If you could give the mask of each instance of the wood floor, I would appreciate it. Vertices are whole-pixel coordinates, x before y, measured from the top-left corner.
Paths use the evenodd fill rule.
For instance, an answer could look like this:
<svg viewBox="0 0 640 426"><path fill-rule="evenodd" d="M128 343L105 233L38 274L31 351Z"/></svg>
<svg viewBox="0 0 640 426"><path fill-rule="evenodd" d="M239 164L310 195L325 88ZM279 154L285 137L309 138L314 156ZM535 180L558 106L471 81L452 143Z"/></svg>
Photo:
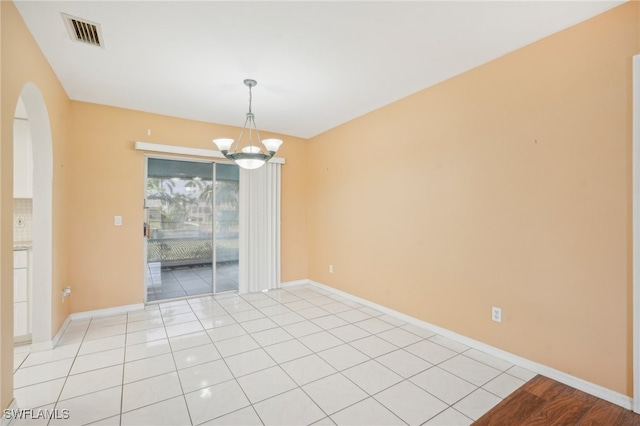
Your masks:
<svg viewBox="0 0 640 426"><path fill-rule="evenodd" d="M640 425L640 415L583 392L542 376L538 375L505 399L473 424L478 426L485 425L601 425L612 426Z"/></svg>

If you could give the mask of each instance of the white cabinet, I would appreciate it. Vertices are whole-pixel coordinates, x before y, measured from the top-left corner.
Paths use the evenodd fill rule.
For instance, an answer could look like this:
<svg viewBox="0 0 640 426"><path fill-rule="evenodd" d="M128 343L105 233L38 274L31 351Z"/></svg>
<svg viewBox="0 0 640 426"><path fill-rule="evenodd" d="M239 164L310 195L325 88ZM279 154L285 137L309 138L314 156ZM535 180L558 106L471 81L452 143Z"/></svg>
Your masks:
<svg viewBox="0 0 640 426"><path fill-rule="evenodd" d="M14 121L14 138L13 142L14 152L14 198L33 198L33 164L32 143L29 124L28 120L15 118Z"/></svg>
<svg viewBox="0 0 640 426"><path fill-rule="evenodd" d="M27 302L28 294L28 271L26 267L24 268L14 268L14 302Z"/></svg>
<svg viewBox="0 0 640 426"><path fill-rule="evenodd" d="M20 340L28 339L31 332L31 320L30 313L31 309L30 298L31 291L29 269L29 259L30 251L26 250L15 250L14 255L14 337Z"/></svg>
<svg viewBox="0 0 640 426"><path fill-rule="evenodd" d="M14 251L14 269L21 268L27 268L28 266L28 257L27 250L18 250Z"/></svg>
<svg viewBox="0 0 640 426"><path fill-rule="evenodd" d="M14 337L21 337L26 336L31 333L29 332L28 313L28 306L27 302L22 302L18 303L14 303Z"/></svg>

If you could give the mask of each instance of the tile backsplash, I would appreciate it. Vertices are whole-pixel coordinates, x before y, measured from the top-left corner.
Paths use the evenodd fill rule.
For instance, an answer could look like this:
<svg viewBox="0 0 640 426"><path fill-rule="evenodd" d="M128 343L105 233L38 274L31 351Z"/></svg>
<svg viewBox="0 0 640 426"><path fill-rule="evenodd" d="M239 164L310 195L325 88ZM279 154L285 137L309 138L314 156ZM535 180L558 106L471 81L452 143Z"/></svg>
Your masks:
<svg viewBox="0 0 640 426"><path fill-rule="evenodd" d="M14 199L14 210L13 214L14 224L14 242L19 242L32 241L32 199Z"/></svg>

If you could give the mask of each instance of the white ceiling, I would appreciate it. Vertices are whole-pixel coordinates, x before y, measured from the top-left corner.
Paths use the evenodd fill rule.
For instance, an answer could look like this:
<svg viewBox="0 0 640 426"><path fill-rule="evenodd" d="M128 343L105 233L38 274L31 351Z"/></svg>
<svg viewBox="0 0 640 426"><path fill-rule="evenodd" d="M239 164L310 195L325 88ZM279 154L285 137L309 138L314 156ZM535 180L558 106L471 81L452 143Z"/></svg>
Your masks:
<svg viewBox="0 0 640 426"><path fill-rule="evenodd" d="M621 1L411 1L317 2L117 1L72 1L68 2L17 0L17 7L71 99L229 125L242 125L248 105L248 90L242 83L245 78L257 79L259 85L253 89L253 108L259 129L307 138L461 73L618 5ZM104 49L71 41L60 13L73 15L102 25Z"/></svg>

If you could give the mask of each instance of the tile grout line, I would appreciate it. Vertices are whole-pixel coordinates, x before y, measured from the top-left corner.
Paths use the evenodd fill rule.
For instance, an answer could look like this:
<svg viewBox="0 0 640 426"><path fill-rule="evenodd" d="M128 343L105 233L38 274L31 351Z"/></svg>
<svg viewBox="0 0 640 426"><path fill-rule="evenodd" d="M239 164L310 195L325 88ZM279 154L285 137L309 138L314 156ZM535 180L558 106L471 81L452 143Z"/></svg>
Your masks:
<svg viewBox="0 0 640 426"><path fill-rule="evenodd" d="M492 393L482 387L491 381L495 379L495 377L487 381L483 385L479 386L472 383L462 377L457 376L456 374L444 369L443 370L468 383L475 387L475 389L462 397L459 400L452 404L447 403L411 381L410 380L411 377L414 377L436 366L438 366L444 362L457 356L462 354L471 349L468 348L460 352L454 349L446 347L435 341L431 340L432 337L439 336L435 334L427 338L419 336L423 341L428 341L434 344L436 344L454 352L455 354L437 364L433 364L427 360L432 366L407 378L403 378L403 380L375 393L376 394L371 395L365 390L361 388L358 384L349 379L350 378L342 373L348 369L356 367L363 364L368 361L363 362L352 366L346 369L337 371L344 377L366 393L369 397L374 399L392 413L397 416L394 412L377 399L374 396L379 394L385 390L390 388L404 381L406 381L426 392L433 397L444 403L447 407L440 412L436 414L429 419L425 420L425 423L431 419L437 417L441 413L445 411L450 408L456 410L453 406L471 394L475 392L479 389L483 389L487 392ZM363 329L371 335L369 336L347 342L342 342L352 347L360 352L357 347L355 347L350 343L360 340L373 336L376 336L381 333L391 330L400 328L402 326L389 323L393 327L387 330L384 330L377 333L371 333L369 330ZM393 352L397 350L405 348L413 344L406 345L403 347L399 347L391 342L388 342L386 339L382 338L381 339L386 341L397 348L393 351L387 353ZM484 364L501 372L496 377L498 377L503 374L507 374L506 371L501 370L491 366ZM357 321L348 323L354 325L359 328L363 328L357 325L358 321L359 322L367 321L368 319ZM370 358L370 360L380 363L375 359L379 357L371 358L365 352L364 355ZM384 315L383 314L375 316L373 315L369 319ZM481 361L478 361L472 358L466 357L472 360L482 363ZM503 398L498 395L492 394L494 395L502 400ZM343 409L338 411L338 412L348 408L347 406ZM383 367L388 368L384 364ZM406 331L410 333L411 331L405 330ZM385 355L384 353L379 356ZM462 415L466 416L463 412ZM357 309L363 311L363 309ZM324 331L330 331L326 329ZM301 343L304 345L304 343L300 342ZM414 344L419 342L415 342Z"/></svg>
<svg viewBox="0 0 640 426"><path fill-rule="evenodd" d="M375 336L385 331L388 331L393 329L400 328L400 326L395 324L389 324L392 326L391 328L387 330L383 330L377 333L372 333L368 330L363 330L368 333L369 333L370 336L364 337L360 339L356 339L348 342L342 341L342 343L351 346L351 347L359 352L358 348L354 347L351 345L349 344L352 343L354 341L361 340L368 337ZM337 370L336 373L330 374L333 375L339 373L341 376L345 378L351 382L360 389L367 395L367 398L364 399L366 399L375 395L371 395L354 382L353 382L346 376L342 373L347 369L343 370ZM364 363L364 362L368 362L370 360L376 361L377 362L375 358L368 357L370 356L366 354L363 355L367 356L368 360L363 362L363 363L356 364L352 366L348 367L351 368L353 368ZM310 318L306 318L306 321L309 321L313 323L313 319L315 319L331 315L333 315L332 313L328 312L327 315L321 316L322 317ZM301 344L306 347L308 347L298 339L300 338L298 337L305 337L303 336L293 336L293 339L296 340ZM397 348L393 351L403 348L401 347L399 347L394 344L390 342L387 342ZM321 331L329 332L330 334L330 329L326 329L322 327L319 327L323 330ZM442 401L447 407L448 408L453 408L453 407L446 403L447 402ZM403 381L409 381L409 378L403 378L400 383ZM354 322L349 322L349 324L357 326L358 325ZM429 338L424 338L420 336L418 336L419 338L423 340L427 340ZM287 362L302 358L303 357L299 357L291 360L288 360ZM312 354L316 354L317 356L317 352L313 351L313 349L311 349ZM369 319L374 318L376 318L377 317L372 315ZM364 319L360 321L356 321L356 322L360 322L368 320L366 319ZM429 392L419 387L417 387L421 389L429 394ZM376 393L377 394L385 390L383 389ZM460 354L460 352L454 351L456 354ZM346 407L342 409L337 412L344 410L343 409L349 408L347 407ZM477 386L472 384L476 389L478 388ZM288 376L288 374L285 369L284 371ZM320 380L323 378L320 378L316 380ZM432 395L434 397L438 399L438 400L440 399ZM395 385L396 384L389 386L391 387ZM388 367L384 366L382 367L386 368ZM381 356L385 354L381 354L380 356ZM278 362L277 365L280 365ZM316 333L312 333L310 334L314 334ZM435 343L437 342L433 342L431 343ZM404 347L408 346L410 345L407 345ZM314 383L312 382L314 381L310 382L310 383ZM379 316L383 315L381 314L382 315L377 315ZM383 320L382 320L380 321L385 321ZM328 347L327 351L329 349ZM427 371L425 370L424 370L422 371ZM420 374L418 373L417 373L415 374ZM410 382L411 383L413 384L414 383ZM302 387L300 386L299 386L297 387ZM302 389L303 391L305 390L303 389ZM360 401L359 401L357 402L362 402ZM326 417L331 417L329 416L328 416ZM304 385L307 385L308 383L307 384Z"/></svg>
<svg viewBox="0 0 640 426"><path fill-rule="evenodd" d="M317 352L300 341L300 337L304 337L310 335L317 334L321 332L327 332L331 334L330 329L326 329L321 326L318 326L323 330L317 333L312 333L302 336L293 336L292 334L293 339L311 351L311 355L306 355L286 361L285 363L290 362L301 359L305 357L313 355L317 356L333 368L335 372L323 377L318 378L311 381L303 385L299 385L280 364L276 360L272 358L281 369L297 386L301 391L305 393L309 399L315 403L325 415L325 416L333 422L332 416L353 406L367 399L371 398L373 399L374 395L372 395L350 379L350 378L343 373L349 369L354 368L367 362L372 361L377 362L376 360L365 353L350 345L351 342L344 341L336 336L335 337L342 342L342 345L347 345L351 347L368 358L367 360L360 363L355 364L349 367L342 370L337 369L326 360L319 356ZM366 397L340 409L333 413L329 414L321 407L317 403L303 388L303 386L306 386L324 379L328 377L334 376L335 375L339 375L347 380L359 389L363 391ZM318 317L311 319L305 317L305 320L315 324L312 319L315 319L333 315L334 317L335 314L328 312L328 315ZM367 330L363 330L371 335L360 339L355 339L354 341L362 339L376 335L371 333ZM346 322L348 323L344 325L357 325L351 322ZM392 385L385 389L387 389L398 384L402 382L402 381ZM406 424L406 422L396 415L396 417L402 421ZM292 389L279 394L280 395L294 389ZM385 390L383 389L375 394L377 394ZM328 348L324 350L329 350L333 348ZM269 397L272 398L279 395L273 395L275 396ZM395 325L392 329L397 327ZM382 367L387 368L386 365ZM392 413L394 411L388 410ZM334 328L339 328L339 326Z"/></svg>
<svg viewBox="0 0 640 426"><path fill-rule="evenodd" d="M178 383L179 383L182 395L182 399L183 399L189 420L192 426L194 424L193 420L189 406L187 402L186 395L179 372L176 360L174 354L173 345L172 347L171 341L166 330L166 324L164 320L164 316L162 313L162 309L163 308L159 307L162 321L165 329L165 333L167 336L167 340L169 347L172 360L175 368L175 372L178 379ZM188 302L187 303L193 313L193 311L191 307Z"/></svg>
<svg viewBox="0 0 640 426"><path fill-rule="evenodd" d="M213 340L210 334L205 330L206 334L216 350L217 350L221 357L220 359L223 361L226 367L231 374L233 378L227 381L234 380L236 384L241 390L246 399L249 403L249 405L255 413L258 418L264 426L264 422L255 408L252 403L246 392L239 382L238 379L229 366L227 361L218 348L216 344ZM205 420L208 422L227 415L234 412L247 408L248 407L242 407L228 413L226 413L208 420ZM231 314L226 310L224 306L220 305L224 311L228 313L230 317L236 321L236 324L239 324ZM214 296L211 297L215 300Z"/></svg>
<svg viewBox="0 0 640 426"><path fill-rule="evenodd" d="M353 365L342 370L335 370L338 372L330 375L339 374L351 383L353 383L356 387L364 392L367 396L366 398L357 401L331 414L329 417L334 415L370 398L374 400L386 409L402 422L408 425L406 421L399 416L392 410L376 398L375 396L403 382L408 382L414 385L409 379L414 376L419 374L432 368L435 364L428 368L417 373L412 376L406 378L396 373L389 369L388 370L401 377L400 381L378 391L372 394L367 391L343 373L345 371L357 367L371 361L376 363L386 369L388 369L388 367L380 363L377 359L379 357L404 348L400 347L390 342L383 338L378 337L377 335L383 332L400 328L400 326L388 323L394 327L377 333L373 333L358 326L357 323L378 317L373 315L369 318L353 322L349 322L345 325L353 325L363 330L369 334L369 336L364 337L348 341L342 341L342 344L347 345L366 356L368 360ZM391 351L381 354L376 357L372 357L355 347L351 343L369 338L375 336L390 344L396 348ZM436 414L429 419L425 420L425 423L442 412L454 407L439 399L439 398L418 386L421 389L440 401L444 403L447 407L440 412ZM320 378L315 380L316 381L322 380L324 378ZM423 338L419 336L422 340L427 340L427 338ZM330 333L329 329L323 329ZM315 351L314 354L318 354ZM331 348L325 349L330 350ZM343 339L338 338L339 340ZM313 381L309 383L315 382Z"/></svg>
<svg viewBox="0 0 640 426"><path fill-rule="evenodd" d="M198 298L205 300L213 300L221 309L220 313L225 312L233 321L233 323L220 327L216 327L206 328L203 322L206 319L216 318L215 309L211 310L211 316L201 317L197 314L209 309L198 310L196 314L195 304L190 303L190 300L196 300L196 298L188 299L184 299L185 305L189 308L187 313L194 315L198 324L203 329L199 331L179 334L172 337L186 336L197 333L203 332L207 334L208 340L218 351L216 343L235 338L240 336L229 337L214 341L212 336L209 332L218 328L234 325L240 326L244 333L242 336L249 336L258 347L250 350L240 352L229 356L239 355L254 350L261 349L276 365L257 370L242 376L237 377L232 373L233 378L243 393L256 415L260 418L255 408L238 379L276 366L296 385L296 387L256 402L257 403L262 402L298 388L316 405L325 416L324 418L331 419L331 416L365 400L371 398L397 416L395 413L375 398L375 396L388 389L405 381L410 383L417 387L427 394L432 396L443 402L448 407L443 410L444 411L450 408L458 412L453 406L469 395L480 389L502 400L502 397L484 388L489 383L502 376L514 378L518 380L526 382L527 381L508 372L515 366L511 365L505 369L500 368L472 357L467 354L472 348L467 348L460 351L449 347L431 339L440 335L434 334L428 337L424 337L416 334L409 330L403 328L407 323L396 323L388 322L381 318L384 314L375 315L375 310L359 304L343 304L350 309L334 312L323 309L322 306L343 302L338 298L334 298L327 294L311 290L311 292L315 292L318 296L309 296L308 294L302 297L298 296L299 292L295 293L284 289L279 290L285 292L298 300L286 298L286 302L281 301L281 297L276 298L275 295L265 295L275 302L264 305L265 298L246 298L241 295L226 296L218 299L213 295L198 295ZM454 358L460 355L464 356L467 359L478 363L496 370L499 373L479 386L473 383L451 371L444 369L443 370L457 378L473 385L475 389L452 404L446 403L411 381L412 378L436 366L440 367L441 364ZM431 366L412 375L407 377L400 375L401 379L400 381L376 392L375 394L370 394L343 373L345 371L358 366L370 361L374 361L383 368L388 369L395 374L399 374L377 360L380 357L400 350L404 351L430 364ZM368 359L359 363L352 365L347 368L340 370L336 369L330 364L335 371L328 375L314 380L303 385L299 385L287 371L281 365L312 355L317 356L325 362L327 362L319 353L344 345L361 353ZM363 391L366 397L338 410L330 415L325 412L317 403L302 387L319 380L329 377L338 373L359 389ZM454 354L436 364L434 364L419 356L407 350L407 347L426 341L452 351ZM282 363L278 362L270 352L265 349L289 341L294 341L311 352L307 354L295 357L287 360ZM68 379L71 375L71 370L80 356L80 352L84 344L92 340L99 340L117 336L118 335L99 337L95 339L86 340L90 330L104 327L115 326L119 324L99 326L95 318L91 318L85 329L81 340L73 358L73 360L57 399L55 403L57 408L61 396ZM372 337L377 337L395 348L372 358L352 343ZM307 336L311 336L320 333L327 333L341 341L339 345L324 349L317 352L313 349L305 344L301 339ZM124 380L126 361L126 356L129 340L129 322L145 321L155 318L142 318L131 321L128 313L124 323L125 330L124 335L125 341L123 349L123 359L122 363L123 367L121 387L120 414L120 422L122 422L123 407L124 399ZM162 308L159 302L158 309L169 348L176 374L177 374L182 393L190 420L193 423L188 405L186 402L186 396L175 357L175 351L167 330L167 326ZM420 339L416 342L403 345L399 345L378 335L393 330L402 330L415 336ZM270 330L281 330L292 338L284 341L262 345L254 335L258 333L269 331ZM367 333L367 336L347 341L334 335L331 330L349 325L357 327ZM261 309L267 310L271 307L285 308L288 312L282 313L284 314L288 313L297 315L300 319L290 323L281 323L272 319L271 317L283 314L266 314ZM317 332L310 333L299 335L298 334L292 335L285 327L299 323L305 323L312 324L318 328ZM372 319L376 319L390 325L391 327L382 331L371 332L369 328L364 328L357 324ZM253 331L244 324L252 321L265 320L272 322L274 326L269 328L259 329ZM349 311L359 311L370 317L353 321L342 318L337 314ZM249 309L236 310L231 308L234 304L223 304L219 301L232 298L237 299L250 306ZM233 315L235 314L241 317L243 312L248 312L254 310L260 313L262 317L240 321ZM319 320L331 317L335 317L347 322L346 324L338 326L329 326ZM327 297L336 301L318 305L310 301L320 297ZM300 311L320 310L326 314L315 316L309 316L301 315ZM287 306L297 302L306 302L311 305L296 309L292 309ZM15 371L25 368L24 364L28 358L28 354ZM225 357L220 354L220 358L225 364L226 368L230 370ZM163 355L163 353L158 355L146 356L137 360L151 358ZM243 409L249 406L215 417L218 418ZM35 366L57 361L55 360L33 365ZM94 371L111 366L107 366L86 371ZM206 363L206 361L201 363L186 367L188 368ZM200 346L200 344L183 349L185 350ZM167 317L183 314L181 312L174 315L167 315ZM163 401L157 401L145 406L158 403ZM179 325L187 322L183 322L171 325ZM139 344L150 343L146 341ZM465 413L460 414L466 417ZM203 308L207 305L203 303ZM172 303L177 301L165 302ZM148 329L138 330L145 331ZM84 355L91 355L91 353ZM439 415L439 413L432 417Z"/></svg>
<svg viewBox="0 0 640 426"><path fill-rule="evenodd" d="M264 424L264 422L255 408L253 403L249 398L244 389L240 384L238 380L241 377L245 377L271 368L278 367L283 373L287 375L296 386L293 388L277 394L272 395L264 400L257 401L256 403L260 403L272 398L282 395L295 389L300 389L322 412L326 416L322 418L331 418L326 413L304 390L301 385L300 385L291 377L287 371L282 368L280 363L276 361L270 353L264 349L265 347L255 340L255 338L250 334L252 334L242 327L242 324L236 320L228 310L223 306L222 308L229 313L236 322L245 332L248 336L252 338L259 348L253 349L235 354L230 356L241 355L239 354L250 352L254 350L261 349L271 358L275 365L258 370L252 372L242 376L237 377L232 373L234 379L238 385L249 402L252 408L262 423ZM247 300L238 295L243 300L248 303L256 309L261 312L261 311L252 304L250 300ZM231 413L227 413L210 420L215 420ZM296 337L291 335L292 339L290 340L298 340ZM295 358L286 362L302 358ZM281 328L279 325L273 328ZM225 360L225 366L226 364L228 369L229 367ZM232 339L231 338L227 339L223 339L222 341ZM211 341L215 346L215 342ZM277 302L281 305L283 303ZM312 351L313 355L316 353ZM244 407L240 409L247 408L248 407ZM304 345L301 341L300 344ZM266 315L265 318L269 318ZM264 330L259 331L265 331L269 329ZM211 338L210 334L209 336L210 340ZM283 341L278 343L284 343ZM226 357L222 357L223 360ZM274 346L272 345L266 345L269 346ZM234 411L239 411L239 409ZM285 332L287 331L283 329Z"/></svg>
<svg viewBox="0 0 640 426"><path fill-rule="evenodd" d="M129 312L127 312L127 320L125 324L125 337L124 342L123 361L121 383L120 401L119 420L118 425L122 426L123 410L124 405L125 375L126 368L127 348L127 343L129 332L128 333L129 327Z"/></svg>
<svg viewBox="0 0 640 426"><path fill-rule="evenodd" d="M258 344L276 364L276 366L297 386L293 388L281 393L277 395L272 396L263 400L264 401L291 391L295 389L300 389L307 397L311 401L316 405L325 416L319 419L313 423L321 420L325 418L331 418L326 412L302 387L302 385L299 385L294 379L281 365L269 352L265 350L263 346L256 341ZM284 331L292 337L292 340L296 341L304 347L310 350L313 355L315 352L302 343L297 337L292 335L283 329ZM286 361L284 362L288 362L303 358L310 355L307 355ZM280 302L277 302L281 305L284 305ZM284 343L283 341L279 343Z"/></svg>
<svg viewBox="0 0 640 426"><path fill-rule="evenodd" d="M304 393L309 399L325 416L313 422L314 423L321 420L325 418L330 418L330 417L323 408L319 406L319 405L302 387L302 385L299 385L291 376L281 365L269 352L265 350L263 346L256 342L259 346L272 360L276 364L275 366L279 368L296 386L293 388L275 395L274 395L257 402L259 403L286 393L296 389L298 389ZM296 341L308 349L302 342L300 342L296 336L292 335L285 330L284 331L288 334ZM304 356L285 361L287 362L293 361L297 359L303 358ZM312 351L312 355L316 353ZM252 374L258 372L258 371L251 373ZM257 410L254 409L258 415ZM279 304L283 305L280 301ZM265 369L259 371L263 371L267 369ZM264 423L261 417L261 421ZM281 344L285 342L280 342ZM267 368L272 368L271 366ZM304 319L308 321L310 320ZM255 342L255 337L254 340ZM307 356L309 355L304 355ZM252 405L253 407L253 402Z"/></svg>
<svg viewBox="0 0 640 426"><path fill-rule="evenodd" d="M71 375L71 372L79 355L81 349L92 322L93 322L93 318L91 318L86 328L75 355L72 362L71 366L70 366L64 381L63 385L60 390L60 392L54 406L54 409L57 409L60 402L60 398L64 390L68 380ZM47 425L51 424L51 419L48 419ZM68 398L71 399L73 398Z"/></svg>

